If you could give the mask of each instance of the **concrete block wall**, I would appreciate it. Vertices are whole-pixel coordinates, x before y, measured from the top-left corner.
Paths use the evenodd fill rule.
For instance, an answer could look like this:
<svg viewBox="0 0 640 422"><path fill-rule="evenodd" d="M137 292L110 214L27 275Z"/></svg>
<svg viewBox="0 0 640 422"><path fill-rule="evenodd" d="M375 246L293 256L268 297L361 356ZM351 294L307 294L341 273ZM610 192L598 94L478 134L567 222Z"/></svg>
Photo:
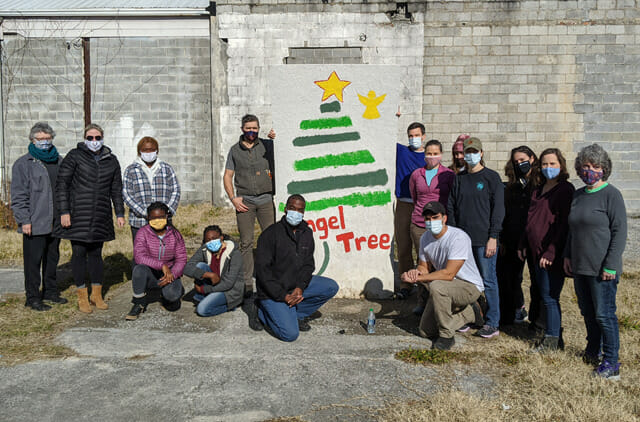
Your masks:
<svg viewBox="0 0 640 422"><path fill-rule="evenodd" d="M219 149L214 161L222 162L232 144L237 141L240 131L240 119L246 112L260 116L263 135L271 126L270 94L267 85L268 70L270 66L282 65L290 54L290 49L319 48L327 49L347 47L360 49L363 64L398 64L404 66L405 71L396 78L402 86L400 108L402 115L398 120L398 138L404 140L406 127L410 122L422 119L423 31L422 13L415 13L412 20L392 20L385 12L389 9L396 10L393 3L356 4L338 3L334 5L325 5L320 2L253 2L252 6L236 1L217 2L217 29L219 38L226 40L228 102L220 107L221 120ZM220 203L228 203L223 194L220 199Z"/></svg>
<svg viewBox="0 0 640 422"><path fill-rule="evenodd" d="M527 144L538 153L550 146L559 147L567 157L573 183L582 186L573 169L574 156L584 145L598 142L610 152L614 168L610 181L622 190L628 210L634 214L640 213L640 144L637 140L640 129L640 47L639 1L532 1L511 2L475 1L428 2L425 18L425 64L423 118L432 135L450 144L459 132L472 133L484 141L488 166L501 171L512 147Z"/></svg>
<svg viewBox="0 0 640 422"><path fill-rule="evenodd" d="M92 120L104 127L107 144L111 145L118 156L123 169L135 159L137 142L144 136L152 136L158 140L160 145L159 157L172 165L178 176L182 191L182 200L186 202L211 201L211 146L210 55L208 38L184 38L100 38L91 40L92 108Z"/></svg>
<svg viewBox="0 0 640 422"><path fill-rule="evenodd" d="M83 122L83 103L82 50L72 47L68 49L63 39L27 39L14 36L5 36L2 47L2 87L5 151L6 175L10 180L12 163L27 152L29 131L35 122L42 121L48 122L56 132L55 144L60 152L64 154L82 138Z"/></svg>

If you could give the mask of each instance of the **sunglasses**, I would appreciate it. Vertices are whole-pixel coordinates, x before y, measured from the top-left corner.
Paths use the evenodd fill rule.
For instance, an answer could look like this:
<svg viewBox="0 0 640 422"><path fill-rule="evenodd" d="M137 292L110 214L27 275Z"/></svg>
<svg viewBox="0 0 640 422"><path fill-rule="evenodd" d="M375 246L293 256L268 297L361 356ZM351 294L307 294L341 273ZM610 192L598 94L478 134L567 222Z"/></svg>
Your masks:
<svg viewBox="0 0 640 422"><path fill-rule="evenodd" d="M97 141L99 141L103 139L102 136L86 136L86 140L91 141L93 141L95 139Z"/></svg>

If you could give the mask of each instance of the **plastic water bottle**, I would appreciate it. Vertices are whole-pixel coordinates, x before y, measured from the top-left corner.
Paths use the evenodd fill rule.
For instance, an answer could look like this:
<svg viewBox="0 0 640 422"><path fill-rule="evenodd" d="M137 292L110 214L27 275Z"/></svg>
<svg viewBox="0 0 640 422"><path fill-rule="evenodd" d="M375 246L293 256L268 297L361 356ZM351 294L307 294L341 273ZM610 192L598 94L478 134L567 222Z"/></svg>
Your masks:
<svg viewBox="0 0 640 422"><path fill-rule="evenodd" d="M375 314L372 308L369 311L367 326L367 331L370 335L375 333L375 322L376 324L375 318Z"/></svg>

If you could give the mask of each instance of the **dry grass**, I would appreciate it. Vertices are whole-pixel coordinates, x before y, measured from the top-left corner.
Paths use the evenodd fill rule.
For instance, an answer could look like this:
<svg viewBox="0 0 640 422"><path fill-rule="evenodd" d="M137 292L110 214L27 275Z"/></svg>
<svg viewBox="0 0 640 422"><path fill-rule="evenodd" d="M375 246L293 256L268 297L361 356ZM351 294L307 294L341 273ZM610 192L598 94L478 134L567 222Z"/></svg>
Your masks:
<svg viewBox="0 0 640 422"><path fill-rule="evenodd" d="M576 302L572 281L568 278L562 295L564 337L567 345L565 351L541 355L526 353L534 340L525 338L526 330L514 330L494 340L484 340L469 336L466 345L456 353L469 355L470 365L459 364L460 356L449 363L431 365L441 371L443 380L450 377L454 369L465 372L491 374L495 384L488 387L488 394L479 396L451 388L452 383L444 382L439 392L411 402L397 400L388 402L380 409L371 411L372 418L383 421L409 420L413 421L508 420L577 421L632 421L640 419L640 337L637 318L640 313L640 290L637 278L633 280L626 278L618 287L618 312L621 322L621 381L617 382L594 379L590 374L593 368L582 363L580 355L585 345L586 330Z"/></svg>
<svg viewBox="0 0 640 422"><path fill-rule="evenodd" d="M63 346L57 345L53 342L54 337L62 331L68 323L78 316L75 303L70 302L65 305L57 305L49 312L35 312L24 306L24 296L19 297L12 297L0 303L0 341L2 357L0 361L0 366L4 366L22 363L33 360L40 359L60 358L74 355L73 351ZM62 295L69 298L70 294L66 293Z"/></svg>
<svg viewBox="0 0 640 422"><path fill-rule="evenodd" d="M58 286L63 297L69 298L69 303L61 306L57 305L47 312L36 312L24 307L24 295L13 295L0 303L0 356L0 365L11 365L39 359L64 357L74 354L71 350L55 344L52 340L69 324L82 316L78 310L70 268L71 246L69 241L63 240L60 247L60 259L58 271ZM216 208L210 205L188 205L180 207L180 213L174 218L174 223L184 236L189 254L201 245L203 227L215 223L232 236L237 235L234 211L227 209ZM124 228L116 228L116 239L105 244L103 251L105 266L105 277L103 290L105 293L130 279L132 248L130 228L127 224ZM14 230L0 229L0 266L22 268L22 236Z"/></svg>
<svg viewBox="0 0 640 422"><path fill-rule="evenodd" d="M202 230L208 225L215 224L220 226L222 230L234 238L238 237L235 215L234 211L228 208L220 208L207 204L181 206L173 222L184 237L187 247L188 253L192 253L200 246L202 239ZM0 229L0 266L22 266L22 235L17 233L14 229ZM116 239L110 242L105 243L103 250L103 256L122 255L130 259L133 248L130 229L127 223L124 228L115 228ZM69 261L71 256L71 246L69 241L63 240L60 246L60 265L63 265ZM255 233L259 233L257 227Z"/></svg>

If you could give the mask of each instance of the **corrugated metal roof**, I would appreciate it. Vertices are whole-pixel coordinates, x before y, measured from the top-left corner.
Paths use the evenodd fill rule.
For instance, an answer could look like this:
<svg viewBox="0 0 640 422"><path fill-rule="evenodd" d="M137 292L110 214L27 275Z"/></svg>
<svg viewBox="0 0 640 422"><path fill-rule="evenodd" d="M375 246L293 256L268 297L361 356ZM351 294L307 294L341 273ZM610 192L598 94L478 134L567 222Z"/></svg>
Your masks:
<svg viewBox="0 0 640 422"><path fill-rule="evenodd" d="M0 16L80 16L131 15L152 15L163 14L167 15L200 14L205 13L205 9L211 4L209 0L181 0L176 1L160 0L113 0L109 1L91 0L0 0Z"/></svg>

